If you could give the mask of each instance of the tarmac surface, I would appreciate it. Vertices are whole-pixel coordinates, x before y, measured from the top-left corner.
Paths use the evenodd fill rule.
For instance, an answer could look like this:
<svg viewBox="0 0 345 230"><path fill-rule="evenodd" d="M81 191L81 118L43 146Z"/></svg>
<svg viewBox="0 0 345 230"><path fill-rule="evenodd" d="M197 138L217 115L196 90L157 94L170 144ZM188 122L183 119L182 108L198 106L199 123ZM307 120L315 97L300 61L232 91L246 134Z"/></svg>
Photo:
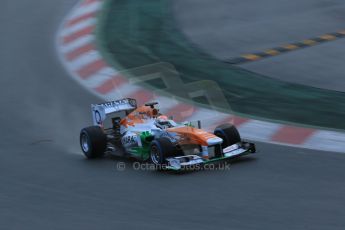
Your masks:
<svg viewBox="0 0 345 230"><path fill-rule="evenodd" d="M343 208L345 204L345 167L345 155L341 154L313 151L258 143L259 154L230 163L230 171L203 171L180 174L140 170L136 170L131 166L133 162L124 161L125 170L116 168L123 159L111 157L102 160L90 161L82 157L78 141L80 128L91 124L89 105L100 101L86 91L68 76L57 58L54 43L56 32L64 16L76 2L65 0L57 1L35 0L25 2L16 0L6 1L0 11L2 34L0 38L1 49L0 60L0 98L2 109L0 124L2 128L0 143L1 148L0 173L0 229L149 229L174 229L178 228L197 229L343 229L345 212Z"/></svg>
<svg viewBox="0 0 345 230"><path fill-rule="evenodd" d="M304 40L343 30L345 29L344 22L345 2L334 0L302 0L297 3L289 0L265 0L261 1L249 0L245 1L225 0L220 0L215 3L207 0L178 0L173 3L177 22L190 40L208 53L219 59L224 60L239 57L244 54L253 53L267 50L295 42L300 42ZM345 84L344 77L345 67L342 63L345 57L344 38L311 47L294 51L258 61L241 65L244 68L279 80L333 90L345 92Z"/></svg>

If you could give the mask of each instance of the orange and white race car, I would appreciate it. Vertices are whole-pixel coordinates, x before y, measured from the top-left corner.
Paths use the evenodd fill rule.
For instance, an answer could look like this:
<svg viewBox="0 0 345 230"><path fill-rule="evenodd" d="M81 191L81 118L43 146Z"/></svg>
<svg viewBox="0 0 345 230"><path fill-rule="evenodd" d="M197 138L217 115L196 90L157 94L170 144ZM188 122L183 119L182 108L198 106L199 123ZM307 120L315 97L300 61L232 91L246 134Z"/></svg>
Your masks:
<svg viewBox="0 0 345 230"><path fill-rule="evenodd" d="M148 160L158 167L163 167L167 169L171 169L178 170L195 165L200 165L229 158L237 157L256 152L254 143L243 142L237 129L231 124L225 124L218 126L212 134L201 129L201 121L197 122L197 128L190 122L176 123L173 118L161 114L157 108L157 102L148 103L138 108L137 103L135 99L128 98L100 104L91 105L93 120L93 126L82 129L80 135L80 142L81 148L87 158L96 158L104 156L105 153L111 153L115 154L120 152L124 155L136 158L146 162Z"/></svg>

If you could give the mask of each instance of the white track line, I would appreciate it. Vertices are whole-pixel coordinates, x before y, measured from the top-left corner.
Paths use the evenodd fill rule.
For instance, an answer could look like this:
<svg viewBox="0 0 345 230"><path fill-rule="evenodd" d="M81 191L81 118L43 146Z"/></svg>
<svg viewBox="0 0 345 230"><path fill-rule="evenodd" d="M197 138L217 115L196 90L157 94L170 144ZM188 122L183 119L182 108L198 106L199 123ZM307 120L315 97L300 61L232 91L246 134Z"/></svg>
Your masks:
<svg viewBox="0 0 345 230"><path fill-rule="evenodd" d="M87 66L87 65L99 60L103 60L103 59L100 54L100 53L95 50L91 50L93 51L90 51L81 55L74 60L68 63L68 65L71 69L73 71L77 71L83 69L83 67Z"/></svg>
<svg viewBox="0 0 345 230"><path fill-rule="evenodd" d="M68 36L77 32L88 27L92 26L96 24L96 18L89 18L87 19L82 21L74 25L67 27L62 31L61 36Z"/></svg>
<svg viewBox="0 0 345 230"><path fill-rule="evenodd" d="M271 139L271 138L282 126L283 125L271 123L263 121L253 120L249 120L249 121L245 123L238 127L239 131L242 135L245 138L250 139L254 139L260 141L272 140Z"/></svg>
<svg viewBox="0 0 345 230"><path fill-rule="evenodd" d="M70 21L87 14L91 13L96 12L101 8L102 4L102 2L101 1L97 1L86 5L85 6L77 7L75 9L67 20L68 21Z"/></svg>
<svg viewBox="0 0 345 230"><path fill-rule="evenodd" d="M101 69L101 70L94 74L90 76L86 79L84 80L84 84L88 86L90 88L96 88L98 87L107 81L113 78L117 73L115 70L110 67L105 67Z"/></svg>
<svg viewBox="0 0 345 230"><path fill-rule="evenodd" d="M65 45L61 45L61 52L66 53L72 52L73 51L87 44L94 43L95 39L95 36L92 34L88 34L90 35L83 36Z"/></svg>
<svg viewBox="0 0 345 230"><path fill-rule="evenodd" d="M130 95L133 95L138 92L141 91L142 91L142 87L136 85L128 84L124 84L114 89L103 97L107 100L114 100L114 98L120 98L133 97Z"/></svg>
<svg viewBox="0 0 345 230"><path fill-rule="evenodd" d="M345 134L343 133L331 131L318 131L305 142L304 145L306 147L315 149L316 148L322 150L334 151L339 152L345 152L344 144L345 142Z"/></svg>

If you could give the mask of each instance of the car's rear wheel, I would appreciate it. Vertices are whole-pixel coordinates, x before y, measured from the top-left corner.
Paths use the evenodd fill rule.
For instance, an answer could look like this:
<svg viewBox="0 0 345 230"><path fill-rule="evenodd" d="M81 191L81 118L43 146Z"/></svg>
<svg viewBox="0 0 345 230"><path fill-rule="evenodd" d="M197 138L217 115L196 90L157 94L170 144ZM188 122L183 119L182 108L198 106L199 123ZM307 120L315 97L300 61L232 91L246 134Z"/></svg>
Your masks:
<svg viewBox="0 0 345 230"><path fill-rule="evenodd" d="M80 135L80 145L82 150L86 157L91 159L94 158L98 158L103 157L106 150L107 142L106 134L104 132L99 126L93 126L82 129Z"/></svg>
<svg viewBox="0 0 345 230"><path fill-rule="evenodd" d="M223 139L222 147L225 148L234 144L241 142L241 138L239 133L237 129L234 125L230 124L224 124L217 127L214 132L215 135Z"/></svg>
<svg viewBox="0 0 345 230"><path fill-rule="evenodd" d="M167 163L166 160L169 157L175 156L176 154L176 149L169 139L167 138L160 138L152 141L150 148L150 161L157 166L161 166Z"/></svg>

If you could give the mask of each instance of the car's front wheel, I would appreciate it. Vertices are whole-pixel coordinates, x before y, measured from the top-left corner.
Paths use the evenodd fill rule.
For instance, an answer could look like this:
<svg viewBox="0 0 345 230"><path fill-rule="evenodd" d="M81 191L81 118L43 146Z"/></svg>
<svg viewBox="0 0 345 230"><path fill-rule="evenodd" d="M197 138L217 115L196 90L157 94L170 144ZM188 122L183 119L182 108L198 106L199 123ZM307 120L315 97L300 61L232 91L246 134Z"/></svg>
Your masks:
<svg viewBox="0 0 345 230"><path fill-rule="evenodd" d="M161 166L167 163L166 160L169 157L175 156L176 150L174 146L168 138L160 138L152 141L150 148L150 161L157 166Z"/></svg>
<svg viewBox="0 0 345 230"><path fill-rule="evenodd" d="M93 126L82 129L80 133L80 145L83 152L86 157L91 159L94 158L99 158L104 156L106 150L107 142L106 134L104 132L99 126Z"/></svg>
<svg viewBox="0 0 345 230"><path fill-rule="evenodd" d="M225 148L234 144L241 142L241 138L239 133L235 126L231 124L224 124L217 127L214 132L215 135L223 139L222 147Z"/></svg>

